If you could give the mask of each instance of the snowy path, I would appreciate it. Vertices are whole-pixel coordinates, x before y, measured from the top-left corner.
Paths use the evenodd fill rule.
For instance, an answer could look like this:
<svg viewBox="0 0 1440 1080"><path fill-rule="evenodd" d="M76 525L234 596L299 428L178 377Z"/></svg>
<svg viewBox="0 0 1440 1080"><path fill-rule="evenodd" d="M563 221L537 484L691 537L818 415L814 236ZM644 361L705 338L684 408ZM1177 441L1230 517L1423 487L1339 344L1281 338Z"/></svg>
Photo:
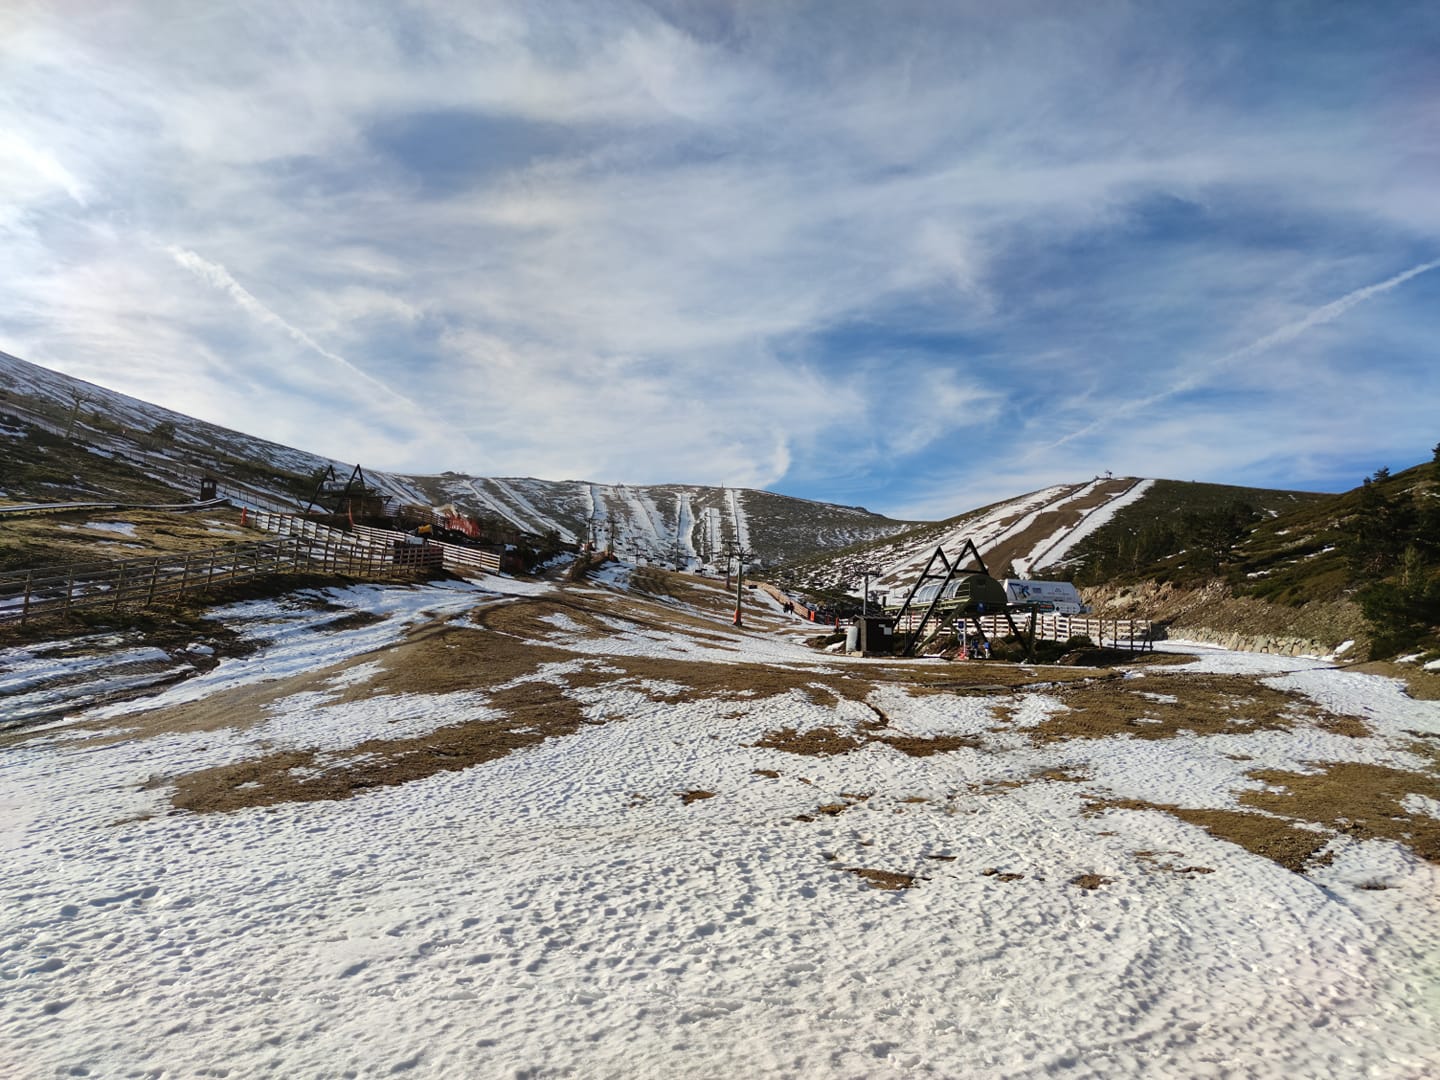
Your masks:
<svg viewBox="0 0 1440 1080"><path fill-rule="evenodd" d="M1141 479L1120 496L1089 512L1078 525L1065 527L1035 547L1027 563L1027 567L1050 565L1059 561L1082 540L1090 535L1112 519L1116 512L1134 503L1144 496L1155 483L1154 479Z"/></svg>
<svg viewBox="0 0 1440 1080"><path fill-rule="evenodd" d="M748 520L743 508L741 489L728 489L735 542L738 548L743 551L752 551Z"/></svg>
<svg viewBox="0 0 1440 1080"><path fill-rule="evenodd" d="M557 533L563 542L574 543L577 539L569 529L541 511L522 493L513 485L502 479L492 478L489 482L514 506L524 514L528 514L530 524L527 531L542 533L548 529Z"/></svg>
<svg viewBox="0 0 1440 1080"><path fill-rule="evenodd" d="M687 489L676 493L676 528L677 548L680 558L687 567L697 566L701 561L694 545L695 518L692 491Z"/></svg>
<svg viewBox="0 0 1440 1080"><path fill-rule="evenodd" d="M530 532L530 523L514 508L493 492L483 489L474 481L468 480L464 483L474 495L481 506L497 514L503 519L522 532Z"/></svg>

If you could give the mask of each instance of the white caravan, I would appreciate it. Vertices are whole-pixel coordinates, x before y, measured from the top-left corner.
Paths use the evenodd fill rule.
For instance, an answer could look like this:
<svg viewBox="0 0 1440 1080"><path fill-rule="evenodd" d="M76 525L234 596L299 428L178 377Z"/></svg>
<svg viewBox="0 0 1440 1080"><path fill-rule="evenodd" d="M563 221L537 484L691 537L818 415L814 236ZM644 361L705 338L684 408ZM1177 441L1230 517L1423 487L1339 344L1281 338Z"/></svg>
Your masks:
<svg viewBox="0 0 1440 1080"><path fill-rule="evenodd" d="M1083 602L1073 583L1062 581L1044 581L1008 579L1003 582L1009 604L1036 604L1041 611L1051 611L1071 615L1088 614L1092 608Z"/></svg>

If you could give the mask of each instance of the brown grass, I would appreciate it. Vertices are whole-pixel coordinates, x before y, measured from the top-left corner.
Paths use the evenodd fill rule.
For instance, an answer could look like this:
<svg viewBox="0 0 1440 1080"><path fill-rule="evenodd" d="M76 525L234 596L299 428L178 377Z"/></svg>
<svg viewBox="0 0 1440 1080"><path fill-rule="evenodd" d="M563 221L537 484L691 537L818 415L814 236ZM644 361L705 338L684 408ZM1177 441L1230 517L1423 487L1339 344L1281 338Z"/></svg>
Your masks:
<svg viewBox="0 0 1440 1080"><path fill-rule="evenodd" d="M1198 809L1126 799L1096 801L1086 807L1093 812L1115 809L1159 810L1201 828L1214 837L1235 844L1297 873L1303 872L1308 866L1322 865L1325 860L1316 857L1331 839L1331 834L1303 829L1284 819L1253 812L1211 809Z"/></svg>
<svg viewBox="0 0 1440 1080"><path fill-rule="evenodd" d="M0 561L6 569L91 563L143 558L161 554L222 547L231 542L261 539L263 534L239 526L239 511L224 508L193 512L89 509L10 517L5 520L3 539L0 543ZM115 522L129 523L135 527L133 537L91 526ZM181 501L172 493L168 501Z"/></svg>
<svg viewBox="0 0 1440 1080"><path fill-rule="evenodd" d="M937 753L948 752L963 748L977 748L981 742L976 736L943 736L925 737L893 735L874 737L873 741L881 742L901 752L913 757L927 757Z"/></svg>
<svg viewBox="0 0 1440 1080"><path fill-rule="evenodd" d="M1068 710L1056 712L1028 731L1036 742L1049 743L1074 739L1099 739L1122 735L1148 740L1172 738L1186 731L1198 735L1235 734L1263 730L1288 730L1305 723L1354 738L1369 735L1369 729L1358 719L1327 712L1299 693L1284 691L1263 684L1258 677L1157 672L1142 679L1067 684L1050 691ZM1176 701L1157 701L1146 693L1172 696Z"/></svg>
<svg viewBox="0 0 1440 1080"><path fill-rule="evenodd" d="M767 733L752 746L781 750L788 753L816 756L828 756L849 753L864 744L863 740L837 732L828 727L819 727L800 734L793 728L784 728Z"/></svg>
<svg viewBox="0 0 1440 1080"><path fill-rule="evenodd" d="M172 802L177 808L201 812L221 812L285 802L329 801L347 798L364 789L395 786L444 772L461 770L577 730L586 721L578 703L565 696L565 688L552 682L529 682L495 692L488 703L506 713L505 718L467 721L414 737L390 740L372 739L338 753L322 755L310 750L288 751L184 775L178 779Z"/></svg>
<svg viewBox="0 0 1440 1080"><path fill-rule="evenodd" d="M788 727L769 732L750 745L810 756L830 756L848 753L872 743L882 743L913 757L925 757L962 748L974 748L980 745L978 738L971 736L944 736L926 737L876 734L875 729L865 729L853 735L841 733L830 727L821 726L804 732Z"/></svg>
<svg viewBox="0 0 1440 1080"><path fill-rule="evenodd" d="M1184 808L1135 800L1094 801L1086 808L1094 812L1114 808L1159 810L1202 828L1213 836L1236 844L1298 873L1330 861L1320 852L1337 834L1359 840L1389 840L1405 846L1429 862L1440 864L1440 822L1424 813L1407 811L1401 803L1409 794L1440 800L1440 778L1433 772L1415 772L1368 764L1342 761L1306 773L1260 769L1247 775L1270 786L1268 790L1243 792L1239 800L1253 811ZM1189 867L1184 870L1202 872L1204 868ZM1321 826L1320 832L1302 825Z"/></svg>
<svg viewBox="0 0 1440 1080"><path fill-rule="evenodd" d="M1401 680L1405 685L1407 694L1417 700L1440 700L1440 671L1429 671L1415 663L1399 664L1388 661L1378 661L1353 666L1348 669L1365 673L1381 675Z"/></svg>
<svg viewBox="0 0 1440 1080"><path fill-rule="evenodd" d="M1343 762L1329 765L1314 773L1299 773L1276 770L1256 770L1249 775L1283 791L1249 791L1240 796L1241 802L1268 812L1320 824L1357 839L1384 839L1401 843L1431 863L1440 863L1440 821L1423 813L1407 812L1401 802L1407 795L1417 795L1440 801L1440 779L1434 774L1423 774L1370 764Z"/></svg>

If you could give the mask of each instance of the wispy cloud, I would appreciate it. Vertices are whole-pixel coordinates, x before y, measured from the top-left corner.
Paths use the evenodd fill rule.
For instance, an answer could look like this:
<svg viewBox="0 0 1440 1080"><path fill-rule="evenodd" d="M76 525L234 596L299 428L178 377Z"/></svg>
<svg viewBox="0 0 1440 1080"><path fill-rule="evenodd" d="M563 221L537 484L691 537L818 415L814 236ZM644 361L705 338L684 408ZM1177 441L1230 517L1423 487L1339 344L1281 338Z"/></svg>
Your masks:
<svg viewBox="0 0 1440 1080"><path fill-rule="evenodd" d="M241 308L260 322L275 327L308 350L324 358L347 374L355 376L418 413L424 412L419 405L334 352L317 343L309 334L288 322L265 305L236 281L223 266L209 261L191 251L171 245L166 247L166 252L181 266L211 286L225 293Z"/></svg>
<svg viewBox="0 0 1440 1080"><path fill-rule="evenodd" d="M899 511L1100 472L1160 469L1238 482L1293 470L1312 486L1367 467L1333 459L1309 419L1410 381L1373 426L1377 454L1429 448L1440 366L1412 359L1440 330L1431 259L1440 246L1440 164L1429 123L1440 96L1430 70L1440 28L1433 5L1396 3L1382 20L1336 5L1060 4L751 5L654 2L309 4L302 14L275 0L189 11L143 2L118 6L26 7L7 26L0 118L9 170L0 180L0 347L282 441L379 466L640 481L743 482ZM1224 455L1137 438L1136 426L1222 443Z"/></svg>
<svg viewBox="0 0 1440 1080"><path fill-rule="evenodd" d="M1440 266L1440 259L1418 265L1378 283L1356 289L1338 299L1313 309L1302 317L1208 363L1186 363L1182 376L1165 390L1139 398L1106 402L1102 417L1045 445L1044 450L1052 450L1130 418L1139 413L1151 411L1168 400L1196 389L1224 375L1232 369L1277 347L1294 341L1312 329L1332 322L1366 300L1394 289L1409 280Z"/></svg>

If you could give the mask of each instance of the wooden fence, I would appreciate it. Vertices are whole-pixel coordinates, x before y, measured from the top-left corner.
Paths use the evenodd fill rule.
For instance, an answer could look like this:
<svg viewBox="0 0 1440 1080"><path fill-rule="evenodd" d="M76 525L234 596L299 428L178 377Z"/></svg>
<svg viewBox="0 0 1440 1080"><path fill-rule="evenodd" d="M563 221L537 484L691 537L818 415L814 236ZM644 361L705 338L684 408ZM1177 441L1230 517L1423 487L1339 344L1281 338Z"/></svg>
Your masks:
<svg viewBox="0 0 1440 1080"><path fill-rule="evenodd" d="M392 552L397 559L410 558L432 560L434 564L459 573L476 572L500 573L501 555L491 551L427 539L423 544L411 543L412 538L401 532L360 525L342 531L294 514L276 514L260 511L252 519L257 528L289 535L297 535L319 542L351 543L367 551Z"/></svg>
<svg viewBox="0 0 1440 1080"><path fill-rule="evenodd" d="M151 608L171 604L228 584L281 573L326 573L371 578L410 577L433 568L439 560L417 548L414 556L381 549L366 549L325 538L315 541L296 535L276 539L124 561L0 573L0 623L24 623L31 619L81 609Z"/></svg>
<svg viewBox="0 0 1440 1080"><path fill-rule="evenodd" d="M460 573L477 571L498 574L501 570L501 555L492 551L427 538L425 545L440 552L441 564L447 569ZM395 531L357 525L352 527L355 535L366 538L370 543L393 544L406 542L406 535Z"/></svg>
<svg viewBox="0 0 1440 1080"><path fill-rule="evenodd" d="M1144 651L1151 648L1157 638L1153 624L1146 620L1108 619L1050 613L1036 615L1035 635L1037 640L1064 641L1080 636L1088 637L1095 645ZM1009 624L1001 614L985 614L977 617L987 637L1004 637L1010 633ZM908 633L918 627L921 613L911 612L896 629ZM1023 633L1028 631L1030 616L1029 611L1012 611L1011 615ZM927 630L937 630L937 616L932 616Z"/></svg>

